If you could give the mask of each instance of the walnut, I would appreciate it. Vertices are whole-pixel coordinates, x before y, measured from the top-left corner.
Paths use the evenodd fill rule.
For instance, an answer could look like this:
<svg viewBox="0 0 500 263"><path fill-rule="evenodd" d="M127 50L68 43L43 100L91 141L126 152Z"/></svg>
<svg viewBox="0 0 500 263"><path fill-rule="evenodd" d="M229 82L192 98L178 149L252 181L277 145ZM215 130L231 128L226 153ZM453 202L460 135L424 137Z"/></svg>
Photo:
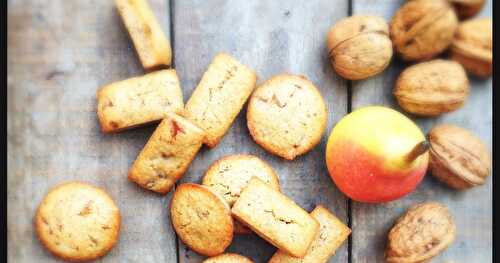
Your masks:
<svg viewBox="0 0 500 263"><path fill-rule="evenodd" d="M455 110L461 107L468 96L469 92L469 82L464 69L459 63L452 61L438 59L413 65L405 69L401 74L396 82L396 86L393 92L400 106L405 110L416 115L427 116L434 116Z"/></svg>
<svg viewBox="0 0 500 263"><path fill-rule="evenodd" d="M393 54L391 40L390 42L388 25L383 18L375 16L357 15L342 20L335 24L330 30L328 34L327 44L332 65L337 73L346 79L355 80L364 79L375 75L381 72L388 66Z"/></svg>
<svg viewBox="0 0 500 263"><path fill-rule="evenodd" d="M458 16L462 19L468 18L473 16L475 15L481 10L485 3L485 0L447 0L451 3L452 3L455 9Z"/></svg>
<svg viewBox="0 0 500 263"><path fill-rule="evenodd" d="M415 0L407 2L397 11L390 24L390 33L395 48L404 60L426 60L434 57L448 48L452 41L453 37L458 25L458 21L455 12L449 3L444 0Z"/></svg>
<svg viewBox="0 0 500 263"><path fill-rule="evenodd" d="M439 179L451 187L457 189L465 189L484 184L487 177L490 173L491 165L491 157L487 148L480 140L467 130L453 125L444 124L435 127L430 131L428 136L431 146L430 155L431 157L429 167L432 174Z"/></svg>
<svg viewBox="0 0 500 263"><path fill-rule="evenodd" d="M388 234L388 242L385 256L388 263L400 263L425 262L446 249L453 241L456 235L456 226L448 210L444 205L434 202L426 202L428 203L419 204L410 208L403 216L398 219Z"/></svg>
<svg viewBox="0 0 500 263"><path fill-rule="evenodd" d="M479 77L489 77L492 72L492 60L493 56L492 51L492 40L493 36L492 29L492 22L491 18L482 18L478 19L474 19L461 23L455 35L451 49L451 58L456 61L462 64L467 71Z"/></svg>

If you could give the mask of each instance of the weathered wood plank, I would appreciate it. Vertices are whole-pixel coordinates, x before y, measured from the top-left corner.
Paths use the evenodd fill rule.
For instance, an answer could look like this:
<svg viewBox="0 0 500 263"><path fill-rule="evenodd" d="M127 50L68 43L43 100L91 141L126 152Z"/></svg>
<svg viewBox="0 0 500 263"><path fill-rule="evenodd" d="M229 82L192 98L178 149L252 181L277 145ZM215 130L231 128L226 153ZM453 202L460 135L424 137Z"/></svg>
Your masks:
<svg viewBox="0 0 500 263"><path fill-rule="evenodd" d="M453 214L458 227L458 235L456 240L446 252L439 256L437 262L447 261L452 262L492 262L492 179L488 179L487 184L462 193L452 190L435 180L429 173L415 192L404 198L387 204L377 205L370 205L353 202L352 209L353 234L352 241L352 262L383 262L383 257L386 241L386 236L394 221L398 217L410 206L416 203L431 200L439 201L447 205ZM492 84L491 79L484 81L471 78L471 95L463 108L438 118L419 118L406 114L417 122L425 133L435 125L441 123L452 123L471 130L487 143L491 150L492 136ZM387 105L402 111L397 105L391 93L396 79L399 73L406 65L396 58L389 69L379 76L364 81L354 82L353 87L352 105L354 109L367 105L378 104ZM375 14L383 16L389 21L404 0L353 0L353 14ZM489 1L479 16L491 16L492 1Z"/></svg>
<svg viewBox="0 0 500 263"><path fill-rule="evenodd" d="M37 206L47 191L56 184L71 180L90 182L106 189L118 204L122 215L122 229L119 243L111 253L98 262L176 262L176 238L171 228L166 208L171 196L164 198L143 190L127 180L127 170L153 130L152 126L114 135L103 135L99 130L96 114L96 90L103 84L143 74L143 70L136 55L131 42L115 8L112 1L41 1L13 0L8 2L8 215L8 262L60 262L46 252L36 239L32 225L32 220ZM169 33L169 16L168 1L149 0L165 31Z"/></svg>
<svg viewBox="0 0 500 263"><path fill-rule="evenodd" d="M183 84L185 99L188 99L215 54L224 51L256 70L259 77L258 84L278 73L287 72L305 75L319 87L328 104L329 112L328 128L319 146L306 155L291 162L270 155L252 141L246 125L245 110L243 110L227 134L216 148L211 150L203 149L196 158L182 182L200 182L205 171L212 162L226 155L238 153L247 153L254 154L268 161L279 175L283 191L305 209L311 211L316 204L323 204L333 211L337 216L346 222L347 218L347 201L334 186L328 175L324 161L324 151L327 135L336 121L346 113L347 101L345 82L336 77L328 61L328 53L326 47L326 36L329 26L347 15L348 10L347 1L339 1L335 3L328 1L209 1L182 0L173 2L174 14L173 22L175 37L174 52L175 66ZM236 237L228 251L240 253L250 257L257 262L266 262L276 249L255 235ZM199 262L204 258L187 249L180 241L180 262ZM331 262L347 262L347 241L330 261Z"/></svg>

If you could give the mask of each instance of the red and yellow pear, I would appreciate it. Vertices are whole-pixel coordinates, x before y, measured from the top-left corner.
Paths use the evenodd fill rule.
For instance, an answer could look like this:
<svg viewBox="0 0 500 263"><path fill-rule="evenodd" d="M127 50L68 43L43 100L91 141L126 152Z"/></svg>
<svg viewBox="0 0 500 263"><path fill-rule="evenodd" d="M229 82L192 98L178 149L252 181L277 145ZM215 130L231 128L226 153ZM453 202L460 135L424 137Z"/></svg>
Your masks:
<svg viewBox="0 0 500 263"><path fill-rule="evenodd" d="M358 109L347 115L336 124L328 139L326 151L326 162L331 178L342 192L352 199L360 202L377 203L392 201L412 192L422 180L426 172L429 158L427 151L429 147L424 135L418 126L407 117L395 110L381 106L369 106Z"/></svg>

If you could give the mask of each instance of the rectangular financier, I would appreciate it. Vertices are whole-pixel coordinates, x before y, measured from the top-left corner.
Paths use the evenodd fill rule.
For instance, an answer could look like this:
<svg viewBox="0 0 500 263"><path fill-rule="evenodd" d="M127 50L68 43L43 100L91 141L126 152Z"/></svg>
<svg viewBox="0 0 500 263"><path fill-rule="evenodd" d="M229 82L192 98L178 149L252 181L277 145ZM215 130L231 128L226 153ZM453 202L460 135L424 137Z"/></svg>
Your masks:
<svg viewBox="0 0 500 263"><path fill-rule="evenodd" d="M169 113L165 119L160 123L135 161L129 172L128 178L139 185L144 188L158 193L165 194L169 192L177 180L181 178L187 169L201 147L204 135L203 131L188 120L176 114Z"/></svg>
<svg viewBox="0 0 500 263"><path fill-rule="evenodd" d="M215 147L227 131L238 114L255 87L257 77L255 72L237 61L227 54L219 53L213 60L206 71L203 75L201 80L186 104L184 116L191 120L200 127L206 131L206 137L204 143L211 147Z"/></svg>
<svg viewBox="0 0 500 263"><path fill-rule="evenodd" d="M115 132L161 120L170 112L177 113L183 111L183 97L178 77L175 70L162 70L139 77L132 78L107 85L98 91L97 95L98 103L98 107L97 111L102 131L108 133Z"/></svg>
<svg viewBox="0 0 500 263"><path fill-rule="evenodd" d="M137 53L143 66L146 70L150 70L163 67L170 66L171 62L171 48L169 40L166 37L146 0L115 0L115 4L119 12L133 42Z"/></svg>
<svg viewBox="0 0 500 263"><path fill-rule="evenodd" d="M320 230L303 258L296 258L289 255L282 251L277 251L270 260L269 263L326 263L339 247L347 238L351 231L346 225L325 208L321 206L318 206L309 214L319 222L320 226Z"/></svg>
<svg viewBox="0 0 500 263"><path fill-rule="evenodd" d="M260 236L281 250L295 257L301 257L305 256L308 249L319 230L319 224L313 217L287 197L278 191L272 188L256 177L253 177L243 191L233 206L232 211L233 216L242 222Z"/></svg>

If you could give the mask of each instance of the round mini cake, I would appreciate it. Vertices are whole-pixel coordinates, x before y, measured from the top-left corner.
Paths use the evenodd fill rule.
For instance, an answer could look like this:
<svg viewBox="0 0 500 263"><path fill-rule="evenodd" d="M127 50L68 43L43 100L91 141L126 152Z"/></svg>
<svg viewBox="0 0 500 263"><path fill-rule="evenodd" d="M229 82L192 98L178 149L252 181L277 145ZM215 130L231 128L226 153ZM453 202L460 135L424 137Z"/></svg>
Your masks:
<svg viewBox="0 0 500 263"><path fill-rule="evenodd" d="M238 254L232 253L226 253L218 256L213 257L205 259L202 263L253 263L253 261L246 257Z"/></svg>
<svg viewBox="0 0 500 263"><path fill-rule="evenodd" d="M269 165L257 157L252 155L229 155L213 163L208 169L203 178L202 184L210 188L222 197L223 197L230 207L232 206L239 196L242 190L253 176L257 177L268 184L273 188L280 191L279 178ZM238 234L247 234L251 233L251 230L238 221L234 221L234 231Z"/></svg>
<svg viewBox="0 0 500 263"><path fill-rule="evenodd" d="M233 236L233 221L229 207L225 201L208 187L201 185L189 183L178 185L171 202L171 218L174 229L181 240L190 248L194 251L202 255L209 256L213 256L221 254L231 244Z"/></svg>
<svg viewBox="0 0 500 263"><path fill-rule="evenodd" d="M316 87L308 80L304 77L291 75L278 75L268 80L255 90L249 102L247 114L247 124L251 135L258 144L268 151L289 160L293 160L297 156L306 153L319 143L322 135L326 127L327 119L327 111L326 106L320 93Z"/></svg>
<svg viewBox="0 0 500 263"><path fill-rule="evenodd" d="M69 182L55 187L47 194L39 206L35 218L35 226L38 237L42 244L54 255L69 261L86 261L96 259L103 256L112 249L118 240L120 228L120 213L118 208L115 203L105 191L97 187L85 183L75 182Z"/></svg>

